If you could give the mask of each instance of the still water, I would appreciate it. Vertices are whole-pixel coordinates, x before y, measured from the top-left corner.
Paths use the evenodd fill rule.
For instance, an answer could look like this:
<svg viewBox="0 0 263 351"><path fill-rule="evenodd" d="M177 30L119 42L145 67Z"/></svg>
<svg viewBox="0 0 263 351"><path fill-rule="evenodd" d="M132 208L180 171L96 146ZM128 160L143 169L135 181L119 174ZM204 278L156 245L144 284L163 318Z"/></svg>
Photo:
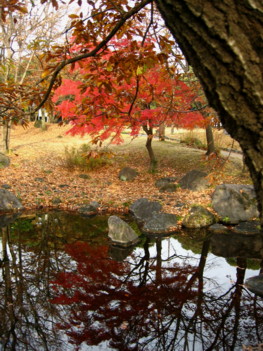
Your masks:
<svg viewBox="0 0 263 351"><path fill-rule="evenodd" d="M249 277L259 274L263 259L251 249L251 240L249 250L244 247L245 243L228 243L221 244L218 238L210 238L199 232L188 234L182 232L169 238L152 238L142 237L141 243L133 249L122 249L110 245L107 236L107 217L99 217L87 218L67 213L54 212L21 218L14 222L6 220L2 224L0 240L0 350L98 351L103 350L137 351L204 350L242 350L243 345L256 345L263 342L263 299L248 291L244 286L244 281ZM242 257L237 257L235 250L239 245L243 250Z"/></svg>

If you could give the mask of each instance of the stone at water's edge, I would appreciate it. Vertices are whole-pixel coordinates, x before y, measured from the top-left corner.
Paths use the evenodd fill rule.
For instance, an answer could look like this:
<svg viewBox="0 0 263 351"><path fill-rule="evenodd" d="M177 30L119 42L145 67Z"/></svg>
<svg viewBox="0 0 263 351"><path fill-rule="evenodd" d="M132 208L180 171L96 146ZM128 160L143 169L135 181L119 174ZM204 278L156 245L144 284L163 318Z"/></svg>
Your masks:
<svg viewBox="0 0 263 351"><path fill-rule="evenodd" d="M245 285L248 289L256 294L261 296L262 298L263 296L263 274L258 275L260 276L255 276L250 278L246 280Z"/></svg>
<svg viewBox="0 0 263 351"><path fill-rule="evenodd" d="M108 220L109 231L108 235L114 243L115 243L119 245L128 246L136 244L140 240L138 236L135 232L127 223L117 216L110 216Z"/></svg>
<svg viewBox="0 0 263 351"><path fill-rule="evenodd" d="M258 216L257 204L256 197L254 189L252 185L230 184L223 184L216 187L214 192L212 196L212 205L213 209L217 212L221 219L226 223L232 224L236 224L242 221L247 221Z"/></svg>
<svg viewBox="0 0 263 351"><path fill-rule="evenodd" d="M0 211L5 212L13 211L17 210L21 210L23 207L21 203L14 194L5 189L0 189Z"/></svg>
<svg viewBox="0 0 263 351"><path fill-rule="evenodd" d="M186 228L200 228L209 226L216 222L215 217L211 212L208 211L208 210L201 206L193 206L183 220L182 225Z"/></svg>
<svg viewBox="0 0 263 351"><path fill-rule="evenodd" d="M93 201L88 204L82 205L81 204L78 210L79 213L86 215L92 215L97 214L98 210L98 209L100 206L99 202Z"/></svg>
<svg viewBox="0 0 263 351"><path fill-rule="evenodd" d="M137 200L131 205L129 209L132 214L133 214L135 218L138 223L143 223L149 218L153 216L153 213L157 213L161 211L162 207L162 206L159 202L155 201L150 201L146 198L142 198Z"/></svg>
<svg viewBox="0 0 263 351"><path fill-rule="evenodd" d="M142 228L142 231L146 233L153 234L163 234L161 235L169 234L177 229L177 216L173 214L165 213L154 213L153 216L147 219L146 220Z"/></svg>

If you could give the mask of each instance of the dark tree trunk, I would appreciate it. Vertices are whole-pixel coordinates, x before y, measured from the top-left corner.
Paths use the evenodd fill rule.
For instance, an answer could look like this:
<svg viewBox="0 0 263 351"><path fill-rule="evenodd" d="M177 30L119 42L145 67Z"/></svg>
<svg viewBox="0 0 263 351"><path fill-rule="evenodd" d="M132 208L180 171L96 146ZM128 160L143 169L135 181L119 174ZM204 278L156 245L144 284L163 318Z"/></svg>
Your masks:
<svg viewBox="0 0 263 351"><path fill-rule="evenodd" d="M246 163L250 171L257 196L261 222L263 225L263 81L262 77L263 69L263 43L262 39L263 27L263 4L261 0L226 0L222 1L214 0L155 0L167 26L173 34L190 64L201 81L210 105L218 112L221 122L230 135L239 142L244 153Z"/></svg>
<svg viewBox="0 0 263 351"><path fill-rule="evenodd" d="M150 171L154 172L157 166L157 161L155 157L154 152L152 148L153 131L151 127L147 127L146 124L144 127L143 125L143 130L146 132L147 136L146 146L150 160Z"/></svg>
<svg viewBox="0 0 263 351"><path fill-rule="evenodd" d="M208 125L206 128L206 136L207 146L207 150L206 155L208 155L215 154L216 152L214 141L213 131L211 125Z"/></svg>

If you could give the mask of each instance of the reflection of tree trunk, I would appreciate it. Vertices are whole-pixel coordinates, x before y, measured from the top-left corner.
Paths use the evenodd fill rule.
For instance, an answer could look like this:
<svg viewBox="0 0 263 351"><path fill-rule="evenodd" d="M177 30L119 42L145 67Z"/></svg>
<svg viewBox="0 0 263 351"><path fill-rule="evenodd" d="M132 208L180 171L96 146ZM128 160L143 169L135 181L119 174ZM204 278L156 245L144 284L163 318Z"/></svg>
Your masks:
<svg viewBox="0 0 263 351"><path fill-rule="evenodd" d="M198 295L195 312L188 324L187 331L188 334L188 330L192 329L193 325L197 322L198 322L198 316L202 315L203 313L202 309L203 297L203 276L210 245L210 238L209 240L205 240L203 243L200 259L197 271L192 277L191 280L191 286L193 285L196 279L198 279Z"/></svg>
<svg viewBox="0 0 263 351"><path fill-rule="evenodd" d="M216 153L214 141L213 131L211 125L207 125L206 130L206 136L207 146L207 150L206 155L210 155L211 154Z"/></svg>
<svg viewBox="0 0 263 351"><path fill-rule="evenodd" d="M6 331L8 331L5 337L7 338L3 340L4 351L7 343L9 343L9 340L12 340L12 344L9 350L15 350L17 339L15 329L16 321L14 309L13 293L12 284L11 274L10 263L7 250L9 239L9 228L2 228L3 262L3 277L5 289L4 302L4 308L7 313L5 315L8 319L4 321ZM10 334L12 336L10 339ZM4 316L1 317L4 319Z"/></svg>
<svg viewBox="0 0 263 351"><path fill-rule="evenodd" d="M162 265L162 258L161 254L162 248L162 240L161 238L157 238L156 241L156 247L157 253L156 260L157 258L156 267L156 284L161 283L162 279L162 271L161 273Z"/></svg>
<svg viewBox="0 0 263 351"><path fill-rule="evenodd" d="M142 266L145 261L145 267L142 279L141 280L139 286L144 286L146 284L147 280L147 278L149 270L149 260L150 256L149 249L149 242L150 242L149 238L146 238L146 240L143 246L144 248L144 256L140 262L140 266L141 264Z"/></svg>
<svg viewBox="0 0 263 351"><path fill-rule="evenodd" d="M149 128L145 125L144 124L143 129L147 135L147 139L146 146L150 160L150 171L155 171L155 170L157 166L157 161L155 157L154 152L152 148L153 131L152 127L149 127Z"/></svg>
<svg viewBox="0 0 263 351"><path fill-rule="evenodd" d="M223 330L223 335L225 330L227 330L228 326L226 324L227 319L230 315L231 312L234 308L235 313L233 329L233 337L232 346L228 349L234 350L237 339L238 327L239 323L240 311L240 307L242 291L242 286L244 282L245 273L246 267L246 259L242 258L237 258L237 272L236 276L237 278L236 282L234 286L235 289L232 294L230 298L230 302L227 309L223 311L221 317L221 321L216 331L214 340L210 346L206 351L213 351L220 337L220 334Z"/></svg>
<svg viewBox="0 0 263 351"><path fill-rule="evenodd" d="M240 307L242 291L242 286L244 283L245 273L247 265L246 259L244 258L237 258L237 269L236 278L237 276L236 284L236 288L233 300L234 300L235 316L233 330L233 340L231 348L233 350L235 349L235 345L237 341L238 331L239 322L240 318Z"/></svg>

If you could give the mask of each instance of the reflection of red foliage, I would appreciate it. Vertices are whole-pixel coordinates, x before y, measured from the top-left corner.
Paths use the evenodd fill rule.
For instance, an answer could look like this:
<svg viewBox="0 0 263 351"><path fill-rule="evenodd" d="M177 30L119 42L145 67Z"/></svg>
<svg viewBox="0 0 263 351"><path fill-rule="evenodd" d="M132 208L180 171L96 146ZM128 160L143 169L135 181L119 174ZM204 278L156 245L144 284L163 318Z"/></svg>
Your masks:
<svg viewBox="0 0 263 351"><path fill-rule="evenodd" d="M197 296L197 290L192 286L187 290L187 277L194 271L190 266L182 268L176 266L162 270L162 278L158 285L153 279L156 270L162 268L154 266L147 273L150 280L140 287L142 271L148 269L148 265L143 266L143 259L136 271L132 273L130 265L126 262L116 262L108 257L106 247L92 247L85 243L78 243L67 246L66 250L77 263L77 272L59 273L56 280L52 282L55 296L51 302L60 305L68 305L69 309L65 308L65 317L68 321L56 327L65 330L72 343L80 345L83 341L93 346L108 339L112 347L119 347L123 350L134 350L141 349L136 344L141 338L145 338L151 334L158 334L160 328L164 328L165 324L169 325L172 319L180 316L182 307L186 300L190 301Z"/></svg>

